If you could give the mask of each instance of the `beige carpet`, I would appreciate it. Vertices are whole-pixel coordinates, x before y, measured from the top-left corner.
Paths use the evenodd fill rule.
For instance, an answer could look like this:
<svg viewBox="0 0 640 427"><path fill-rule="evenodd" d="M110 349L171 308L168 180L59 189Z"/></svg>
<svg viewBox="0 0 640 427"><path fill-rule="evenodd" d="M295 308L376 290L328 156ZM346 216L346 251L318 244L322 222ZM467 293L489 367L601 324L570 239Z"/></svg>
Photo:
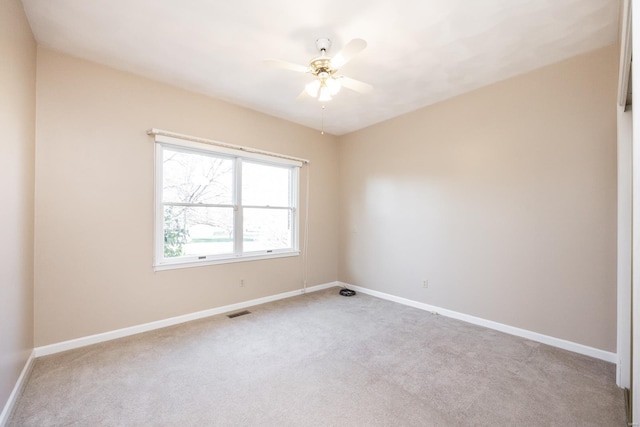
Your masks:
<svg viewBox="0 0 640 427"><path fill-rule="evenodd" d="M250 308L251 314L231 319L219 316L37 359L28 382L9 422L10 426L479 426L625 426L624 399L622 391L615 386L615 365L369 296L341 297L336 288Z"/></svg>

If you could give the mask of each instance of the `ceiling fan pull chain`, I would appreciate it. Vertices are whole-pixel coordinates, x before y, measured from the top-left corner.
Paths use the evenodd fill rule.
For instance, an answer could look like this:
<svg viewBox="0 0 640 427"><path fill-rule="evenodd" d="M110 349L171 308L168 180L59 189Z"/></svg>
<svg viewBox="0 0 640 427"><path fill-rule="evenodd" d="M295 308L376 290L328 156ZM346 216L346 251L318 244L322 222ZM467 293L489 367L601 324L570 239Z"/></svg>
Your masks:
<svg viewBox="0 0 640 427"><path fill-rule="evenodd" d="M322 105L321 123L321 135L324 135L324 115L325 105Z"/></svg>

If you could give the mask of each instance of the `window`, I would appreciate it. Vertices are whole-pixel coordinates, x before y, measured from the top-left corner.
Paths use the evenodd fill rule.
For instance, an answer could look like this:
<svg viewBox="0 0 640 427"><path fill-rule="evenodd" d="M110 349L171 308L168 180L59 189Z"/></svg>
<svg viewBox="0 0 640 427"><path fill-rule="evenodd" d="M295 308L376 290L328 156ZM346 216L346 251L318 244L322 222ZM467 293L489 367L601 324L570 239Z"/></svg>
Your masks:
<svg viewBox="0 0 640 427"><path fill-rule="evenodd" d="M168 137L156 136L155 269L166 269L229 262L298 255L298 200L299 162L295 161Z"/></svg>

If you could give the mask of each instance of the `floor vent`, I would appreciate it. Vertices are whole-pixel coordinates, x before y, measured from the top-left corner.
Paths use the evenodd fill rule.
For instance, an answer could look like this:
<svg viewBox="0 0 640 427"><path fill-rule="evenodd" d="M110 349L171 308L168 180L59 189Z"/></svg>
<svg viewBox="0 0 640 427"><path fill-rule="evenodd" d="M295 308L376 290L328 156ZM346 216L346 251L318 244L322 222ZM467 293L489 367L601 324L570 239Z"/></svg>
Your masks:
<svg viewBox="0 0 640 427"><path fill-rule="evenodd" d="M245 311L242 311L234 313L227 315L228 318L234 318L245 315L250 314L251 312L247 310L243 310Z"/></svg>

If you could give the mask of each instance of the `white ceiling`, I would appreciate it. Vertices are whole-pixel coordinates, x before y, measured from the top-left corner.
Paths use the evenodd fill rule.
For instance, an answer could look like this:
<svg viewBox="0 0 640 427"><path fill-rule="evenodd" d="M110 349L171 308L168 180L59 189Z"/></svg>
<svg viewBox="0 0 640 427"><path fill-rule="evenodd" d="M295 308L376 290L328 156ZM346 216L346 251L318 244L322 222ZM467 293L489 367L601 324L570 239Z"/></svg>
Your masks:
<svg viewBox="0 0 640 427"><path fill-rule="evenodd" d="M509 77L616 42L618 34L618 0L328 0L320 1L276 0L22 0L36 39L42 46L202 93L317 129L321 127L321 104L313 99L295 101L304 85L312 79L311 75L266 67L262 61L266 58L275 58L304 65L317 54L315 40L322 37L331 38L333 55L352 38L364 38L369 46L341 69L341 74L373 84L373 92L363 95L344 89L325 106L324 131L338 135L347 133Z"/></svg>

